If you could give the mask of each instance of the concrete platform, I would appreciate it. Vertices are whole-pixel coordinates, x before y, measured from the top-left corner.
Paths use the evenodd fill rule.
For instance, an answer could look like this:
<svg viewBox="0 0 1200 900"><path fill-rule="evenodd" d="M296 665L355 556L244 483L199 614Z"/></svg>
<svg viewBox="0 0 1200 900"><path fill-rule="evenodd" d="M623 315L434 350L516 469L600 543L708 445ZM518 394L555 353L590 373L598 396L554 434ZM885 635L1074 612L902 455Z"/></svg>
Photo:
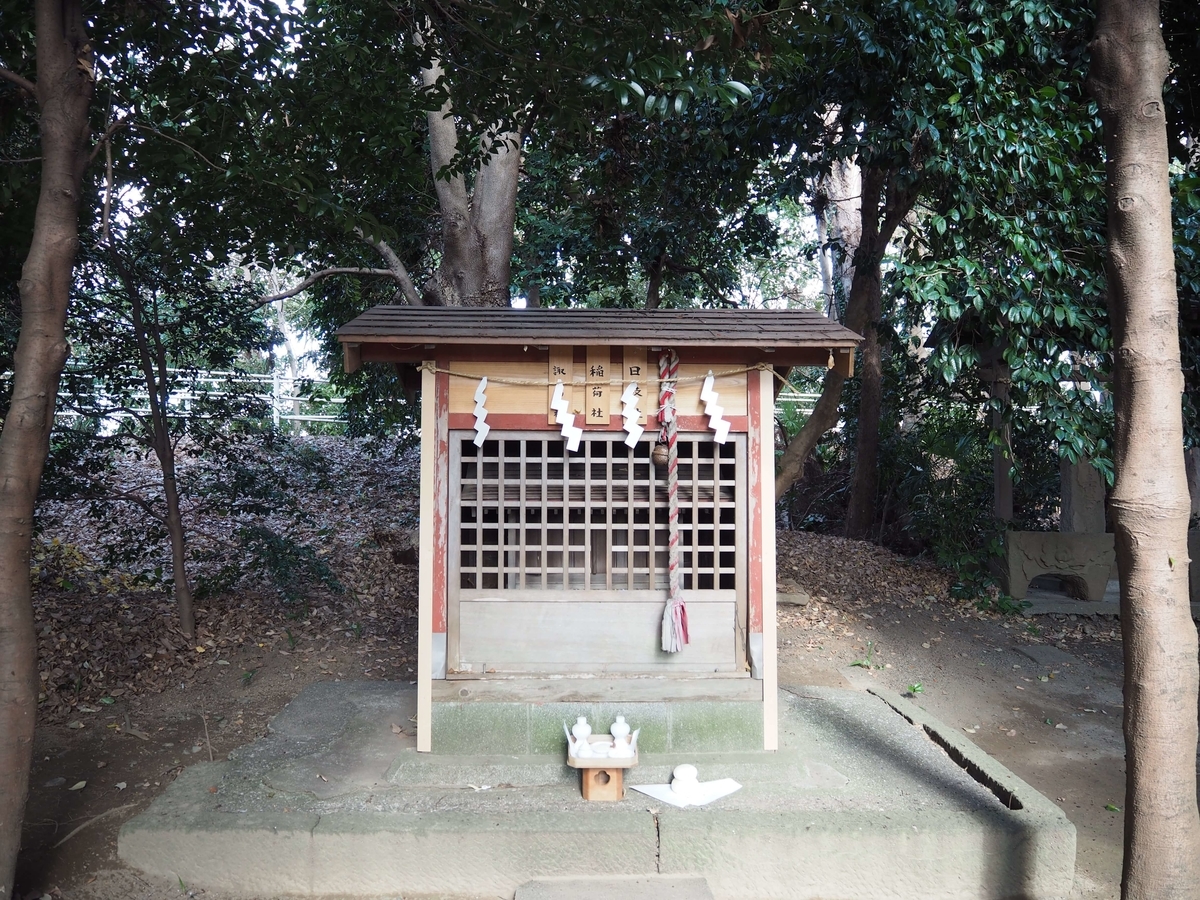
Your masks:
<svg viewBox="0 0 1200 900"><path fill-rule="evenodd" d="M1064 591L1032 587L1027 591L1024 599L1026 603L1021 610L1024 616L1056 614L1062 615L1103 616L1120 617L1120 586L1118 580L1112 579L1107 584L1103 599L1099 601L1087 601L1074 598ZM1200 595L1200 588L1192 587L1191 615L1193 619L1200 620L1200 601L1194 599Z"/></svg>
<svg viewBox="0 0 1200 900"><path fill-rule="evenodd" d="M902 699L828 688L798 687L780 693L781 751L643 752L641 765L628 773L627 784L662 782L677 762L694 762L702 780L733 777L744 789L707 807L676 810L631 790L621 804L588 804L580 798L578 776L558 755L489 753L489 734L478 734L476 755L417 754L408 730L415 699L411 687L379 683L322 683L305 690L274 720L269 736L240 750L230 761L190 766L150 808L121 828L118 855L131 866L192 885L246 895L395 896L541 897L564 878L603 879L633 876L691 876L678 884L699 891L702 878L716 900L764 898L1055 898L1069 894L1074 873L1075 829L1059 809L956 732Z"/></svg>

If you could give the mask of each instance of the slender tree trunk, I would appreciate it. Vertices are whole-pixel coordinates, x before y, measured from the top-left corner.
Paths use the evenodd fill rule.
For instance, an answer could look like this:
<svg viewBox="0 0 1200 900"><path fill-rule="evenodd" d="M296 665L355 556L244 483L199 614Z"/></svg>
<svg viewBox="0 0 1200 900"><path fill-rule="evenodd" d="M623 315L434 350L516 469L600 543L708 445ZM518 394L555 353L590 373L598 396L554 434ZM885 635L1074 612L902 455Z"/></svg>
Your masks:
<svg viewBox="0 0 1200 900"><path fill-rule="evenodd" d="M1181 397L1182 388L1166 133L1162 88L1168 69L1157 0L1100 0L1089 82L1104 122L1108 205L1108 292L1114 337L1115 481L1111 500L1120 577L1125 674L1126 808L1122 896L1159 900L1200 897L1200 822L1196 792L1197 707L1200 678L1196 629L1190 616L1186 535L1189 507L1183 455Z"/></svg>
<svg viewBox="0 0 1200 900"><path fill-rule="evenodd" d="M11 407L0 432L0 899L11 897L30 767L38 688L36 649L29 570L34 506L48 449L59 378L68 353L65 322L73 266L78 244L78 215L82 177L87 162L88 108L92 93L92 59L78 0L38 0L35 9L37 49L37 94L42 161L41 183L31 245L20 278L21 328L15 353Z"/></svg>
<svg viewBox="0 0 1200 900"><path fill-rule="evenodd" d="M165 453L156 448L163 475L164 495L167 512L166 521L172 557L172 571L175 600L181 628L188 637L195 637L195 619L193 593L187 573L186 558L186 537L181 514L173 446L168 435Z"/></svg>
<svg viewBox="0 0 1200 900"><path fill-rule="evenodd" d="M912 185L897 190L892 173L876 168L867 168L861 175L861 234L853 255L853 274L846 306L845 326L853 331L867 334L870 314L881 302L881 266L884 252L896 229L915 203L917 191ZM802 476L804 463L823 435L837 423L844 376L831 370L826 373L821 394L811 415L784 451L776 478L776 496L782 496ZM860 414L859 429L872 426ZM877 441L878 414L873 422Z"/></svg>
<svg viewBox="0 0 1200 900"><path fill-rule="evenodd" d="M195 620L193 595L186 568L186 536L181 514L176 473L175 447L169 426L169 381L168 362L162 341L158 308L148 310L140 286L115 247L110 246L109 250L130 303L132 323L142 377L147 390L151 429L149 441L159 463L163 479L165 515L172 560L173 589L181 630L189 637L195 637Z"/></svg>
<svg viewBox="0 0 1200 900"><path fill-rule="evenodd" d="M289 376L291 380L291 390L294 396L299 378L298 360L292 332L288 324L285 313L285 301L280 300L277 312L277 326L284 340ZM291 402L292 415L297 416L301 415L301 401L297 395ZM293 429L297 423L293 423Z"/></svg>
<svg viewBox="0 0 1200 900"><path fill-rule="evenodd" d="M837 319L832 259L835 254L832 245L829 200L826 187L822 181L815 192L812 203L812 210L816 225L818 246L817 258L826 317Z"/></svg>
<svg viewBox="0 0 1200 900"><path fill-rule="evenodd" d="M647 291L645 309L658 309L661 302L660 290L663 279L666 259L665 251L655 259L648 270Z"/></svg>
<svg viewBox="0 0 1200 900"><path fill-rule="evenodd" d="M877 265L872 277L859 373L860 388L855 460L845 524L846 538L865 539L869 537L874 518L878 485L878 464L879 433L882 405L882 353L879 337L881 322L881 274Z"/></svg>

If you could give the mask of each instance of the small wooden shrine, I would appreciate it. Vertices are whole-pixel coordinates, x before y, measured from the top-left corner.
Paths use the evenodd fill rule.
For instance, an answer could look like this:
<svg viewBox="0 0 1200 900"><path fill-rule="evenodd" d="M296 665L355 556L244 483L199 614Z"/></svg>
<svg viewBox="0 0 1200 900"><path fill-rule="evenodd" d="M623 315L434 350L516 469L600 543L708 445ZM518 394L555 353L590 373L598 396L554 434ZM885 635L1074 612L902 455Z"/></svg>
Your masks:
<svg viewBox="0 0 1200 900"><path fill-rule="evenodd" d="M664 702L689 696L679 684L762 704L762 748L776 750L774 396L792 366L830 366L850 375L858 336L815 312L796 310L547 310L377 306L339 329L347 372L366 362L394 363L420 384L421 404L418 750L433 750L432 705L487 688L505 700L543 701L547 683L571 684L571 700Z"/></svg>

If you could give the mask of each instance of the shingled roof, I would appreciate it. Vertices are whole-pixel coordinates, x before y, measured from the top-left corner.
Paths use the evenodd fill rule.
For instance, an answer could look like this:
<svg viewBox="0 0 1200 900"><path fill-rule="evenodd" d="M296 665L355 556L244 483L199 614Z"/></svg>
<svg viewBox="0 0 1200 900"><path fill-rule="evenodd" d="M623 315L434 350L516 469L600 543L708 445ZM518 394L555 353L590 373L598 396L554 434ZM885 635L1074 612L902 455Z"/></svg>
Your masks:
<svg viewBox="0 0 1200 900"><path fill-rule="evenodd" d="M698 310L537 309L436 307L381 305L370 309L337 330L339 341L350 344L515 345L647 345L681 347L751 347L761 350L793 348L854 348L863 338L817 312L809 310L740 309Z"/></svg>

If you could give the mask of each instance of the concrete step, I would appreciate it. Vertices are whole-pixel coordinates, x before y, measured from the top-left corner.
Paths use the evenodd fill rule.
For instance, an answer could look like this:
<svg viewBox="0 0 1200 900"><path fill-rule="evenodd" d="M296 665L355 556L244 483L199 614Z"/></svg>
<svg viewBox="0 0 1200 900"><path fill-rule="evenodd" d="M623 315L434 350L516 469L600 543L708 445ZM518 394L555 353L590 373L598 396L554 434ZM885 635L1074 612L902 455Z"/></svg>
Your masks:
<svg viewBox="0 0 1200 900"><path fill-rule="evenodd" d="M565 745L564 724L574 724L578 716L585 716L596 733L608 731L617 715L623 715L632 728L641 730L639 746L644 752L761 750L763 746L763 705L760 699L754 701L685 699L655 702L623 701L619 702L565 701L561 702L451 701L435 701L432 705L432 745L436 753L461 754L491 753L516 755L558 753Z"/></svg>
<svg viewBox="0 0 1200 900"><path fill-rule="evenodd" d="M544 878L530 881L517 888L514 900L590 900L597 897L606 900L715 900L705 878L697 876L659 875L636 875L628 876Z"/></svg>
<svg viewBox="0 0 1200 900"><path fill-rule="evenodd" d="M428 754L407 750L397 755L385 779L394 786L411 787L459 786L466 784L522 786L573 784L579 783L579 770L566 765L563 751L551 754L527 755L508 755ZM640 753L637 766L626 771L625 784L667 784L673 768L685 762L697 766L702 778L709 772L751 783L803 784L816 779L822 786L841 787L847 779L827 765L812 762L787 749L776 752L760 751Z"/></svg>
<svg viewBox="0 0 1200 900"><path fill-rule="evenodd" d="M734 777L743 788L705 807L677 809L630 790L622 802L586 802L577 782L517 785L493 759L417 759L407 738L391 731L405 688L327 682L301 694L277 720L273 733L224 762L191 765L148 809L122 826L117 851L124 862L150 874L209 890L249 896L388 897L419 895L507 898L532 881L623 877L700 876L716 900L834 900L882 895L899 900L984 900L1068 896L1074 875L1075 829L1060 810L957 732L896 697L811 686L779 693L781 751L683 756L699 765L703 781ZM628 781L663 779L677 754L649 754ZM394 784L385 776L406 767L396 759L414 763L406 776L441 771L436 784ZM620 890L581 891L572 898L629 900ZM533 768L565 769L551 761L516 760Z"/></svg>

